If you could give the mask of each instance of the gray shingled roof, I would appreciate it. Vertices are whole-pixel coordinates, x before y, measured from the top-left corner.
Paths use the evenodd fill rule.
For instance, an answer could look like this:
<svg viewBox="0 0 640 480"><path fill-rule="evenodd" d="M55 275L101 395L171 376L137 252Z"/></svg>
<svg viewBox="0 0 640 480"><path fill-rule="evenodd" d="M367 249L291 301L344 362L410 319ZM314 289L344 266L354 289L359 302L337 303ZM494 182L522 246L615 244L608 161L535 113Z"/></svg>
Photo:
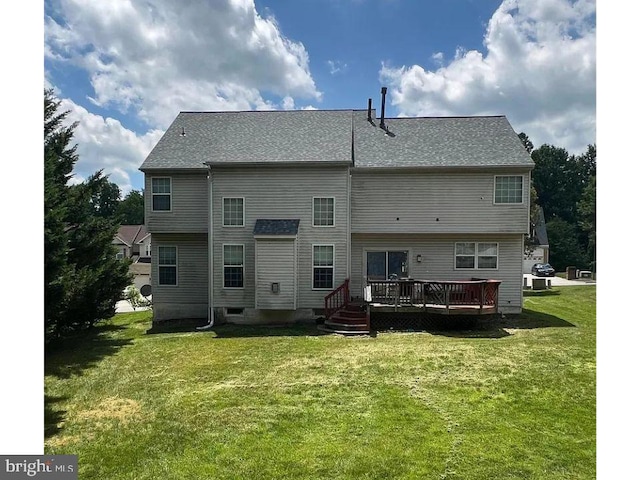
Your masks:
<svg viewBox="0 0 640 480"><path fill-rule="evenodd" d="M548 246L549 244L543 208L539 207L537 219L535 221L535 237L539 245L543 245Z"/></svg>
<svg viewBox="0 0 640 480"><path fill-rule="evenodd" d="M317 111L261 111L239 112L181 112L142 164L140 170L160 168L205 169L204 162L244 163L323 162L351 162L351 146L352 112L348 110Z"/></svg>
<svg viewBox="0 0 640 480"><path fill-rule="evenodd" d="M385 120L389 134L379 127L379 118L374 126L367 119L367 111L354 111L355 167L466 167L489 166L520 166L533 167L534 163L506 118L501 116L463 117L393 118Z"/></svg>
<svg viewBox="0 0 640 480"><path fill-rule="evenodd" d="M297 235L300 219L257 219L255 225L253 235Z"/></svg>
<svg viewBox="0 0 640 480"><path fill-rule="evenodd" d="M205 162L220 164L311 162L350 162L353 130L355 167L455 167L516 166L533 167L533 162L505 116L402 118L386 119L389 135L378 126L379 119L375 120L375 126L367 121L367 110L316 110L310 111L191 112L181 112L145 160L140 169L206 169Z"/></svg>

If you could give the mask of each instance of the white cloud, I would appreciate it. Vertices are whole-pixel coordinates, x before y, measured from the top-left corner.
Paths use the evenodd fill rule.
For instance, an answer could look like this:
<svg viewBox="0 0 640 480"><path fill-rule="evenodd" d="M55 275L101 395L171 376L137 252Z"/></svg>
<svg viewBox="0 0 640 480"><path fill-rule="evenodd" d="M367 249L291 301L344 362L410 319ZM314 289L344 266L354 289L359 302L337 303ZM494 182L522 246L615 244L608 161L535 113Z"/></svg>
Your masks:
<svg viewBox="0 0 640 480"><path fill-rule="evenodd" d="M381 81L389 83L392 103L398 107L401 115L412 116L496 114L506 114L516 131L525 131L536 146L547 142L566 149L573 153L583 153L588 143L595 143L596 67L595 0L505 0L494 14L489 22L484 40L487 51L486 55L474 50L468 51L459 46L452 61L434 71L425 70L421 65L394 67L383 63L380 73ZM437 61L440 53L435 53L432 58Z"/></svg>
<svg viewBox="0 0 640 480"><path fill-rule="evenodd" d="M283 99L282 104L282 108L286 110L293 110L295 107L295 103L293 98L289 96L287 96Z"/></svg>
<svg viewBox="0 0 640 480"><path fill-rule="evenodd" d="M106 118L92 113L68 99L62 99L58 112L69 111L67 118L68 123L78 122L72 143L77 143L78 147L77 151L79 158L74 168L74 176L69 183L80 183L98 170L103 169L105 175L109 175L109 179L121 188L123 196L133 188L137 188L133 183L132 175L143 176L137 169L163 134L162 130L151 130L145 134L140 136L134 132L125 128L119 121L112 118Z"/></svg>
<svg viewBox="0 0 640 480"><path fill-rule="evenodd" d="M329 60L326 62L329 68L329 72L331 75L335 75L339 73L343 73L345 72L347 68L347 64L338 60Z"/></svg>
<svg viewBox="0 0 640 480"><path fill-rule="evenodd" d="M135 113L153 127L166 128L180 110L241 110L274 108L273 104L262 98L262 91L284 97L320 100L321 96L310 73L308 55L304 46L283 36L273 17L263 18L257 13L253 0L245 0L176 2L172 0L137 2L130 0L103 2L80 0L52 0L45 22L45 57L52 62L70 63L87 71L95 94L92 99L95 104Z"/></svg>

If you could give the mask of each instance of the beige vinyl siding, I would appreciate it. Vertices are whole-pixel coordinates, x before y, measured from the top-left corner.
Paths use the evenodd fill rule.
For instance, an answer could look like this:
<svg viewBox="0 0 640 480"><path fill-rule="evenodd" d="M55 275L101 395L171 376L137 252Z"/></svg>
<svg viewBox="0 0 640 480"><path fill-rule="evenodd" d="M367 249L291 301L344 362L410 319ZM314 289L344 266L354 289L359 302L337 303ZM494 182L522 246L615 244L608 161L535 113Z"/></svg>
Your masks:
<svg viewBox="0 0 640 480"><path fill-rule="evenodd" d="M207 217L208 213L207 204L208 200L207 185L207 172L193 173L170 173L154 174L146 172L145 177L145 223L149 232L154 233L207 233ZM171 177L171 211L152 211L151 177Z"/></svg>
<svg viewBox="0 0 640 480"><path fill-rule="evenodd" d="M395 250L409 250L408 275L414 279L429 280L464 280L472 277L502 280L499 290L499 307L510 310L522 308L522 235L485 235L481 234L467 235L425 235L411 234L407 235L393 234L352 234L352 264L351 295L361 297L366 278L366 251ZM498 242L498 269L455 269L455 242ZM418 253L423 258L419 264L416 259Z"/></svg>
<svg viewBox="0 0 640 480"><path fill-rule="evenodd" d="M216 273L214 283L214 302L216 307L254 307L256 295L255 286L255 243L253 231L257 219L300 219L297 241L297 308L322 308L327 290L312 290L312 244L335 244L335 287L344 281L347 275L347 200L348 167L302 167L286 166L288 167L220 168L213 170L213 208L214 272L220 272L221 264L222 244L241 243L245 245L245 285L243 290L222 289L222 276ZM222 197L244 197L245 227L222 227ZM335 197L335 227L313 227L313 197Z"/></svg>
<svg viewBox="0 0 640 480"><path fill-rule="evenodd" d="M259 239L255 241L256 255L256 309L295 309L296 277L295 267L296 261L296 242L292 239ZM272 283L279 283L279 293L272 292Z"/></svg>
<svg viewBox="0 0 640 480"><path fill-rule="evenodd" d="M353 173L352 188L352 233L528 233L529 185L529 172L521 169L499 174L504 175L523 175L523 204L494 205L494 184L495 172L470 172L464 173L424 172L416 171L409 173L359 171L355 169Z"/></svg>
<svg viewBox="0 0 640 480"><path fill-rule="evenodd" d="M153 234L151 274L152 280L152 291L154 306L158 304L181 303L208 303L207 288L208 282L207 267L208 263L207 246L207 234ZM159 246L175 246L177 250L177 285L158 285L158 250Z"/></svg>

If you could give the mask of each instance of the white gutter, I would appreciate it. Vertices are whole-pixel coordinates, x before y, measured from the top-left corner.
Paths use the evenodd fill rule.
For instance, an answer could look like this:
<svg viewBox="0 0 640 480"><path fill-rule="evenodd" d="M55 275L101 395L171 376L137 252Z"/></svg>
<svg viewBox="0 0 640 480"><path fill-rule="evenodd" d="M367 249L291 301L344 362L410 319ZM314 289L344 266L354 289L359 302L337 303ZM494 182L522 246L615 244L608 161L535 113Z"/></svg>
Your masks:
<svg viewBox="0 0 640 480"><path fill-rule="evenodd" d="M213 327L215 322L214 301L214 296L213 292L214 286L214 249L213 226L213 173L211 169L209 169L208 182L209 190L208 201L208 322L205 326L195 327L199 330L205 330Z"/></svg>

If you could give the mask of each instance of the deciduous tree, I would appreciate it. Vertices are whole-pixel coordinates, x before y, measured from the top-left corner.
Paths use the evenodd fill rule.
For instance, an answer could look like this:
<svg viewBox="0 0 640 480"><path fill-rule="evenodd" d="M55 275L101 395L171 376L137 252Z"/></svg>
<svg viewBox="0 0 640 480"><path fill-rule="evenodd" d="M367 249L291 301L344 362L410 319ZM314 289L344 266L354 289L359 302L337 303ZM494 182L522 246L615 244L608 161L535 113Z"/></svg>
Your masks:
<svg viewBox="0 0 640 480"><path fill-rule="evenodd" d="M131 190L119 204L116 213L119 217L122 224L129 225L135 225L144 224L144 199L142 191Z"/></svg>

